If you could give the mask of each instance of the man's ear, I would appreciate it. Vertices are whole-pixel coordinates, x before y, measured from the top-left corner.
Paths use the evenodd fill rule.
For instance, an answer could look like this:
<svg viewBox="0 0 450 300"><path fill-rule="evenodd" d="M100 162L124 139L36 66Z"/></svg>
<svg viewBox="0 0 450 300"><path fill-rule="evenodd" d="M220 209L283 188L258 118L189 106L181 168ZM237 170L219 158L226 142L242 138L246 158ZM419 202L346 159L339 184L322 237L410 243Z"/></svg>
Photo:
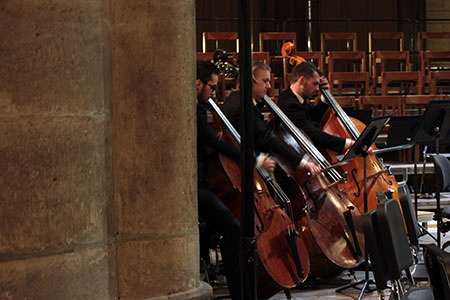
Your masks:
<svg viewBox="0 0 450 300"><path fill-rule="evenodd" d="M300 76L298 80L298 82L300 85L304 85L305 84L305 80L306 80L305 76Z"/></svg>
<svg viewBox="0 0 450 300"><path fill-rule="evenodd" d="M196 82L196 89L197 93L201 90L203 86L203 82L199 79L197 79Z"/></svg>

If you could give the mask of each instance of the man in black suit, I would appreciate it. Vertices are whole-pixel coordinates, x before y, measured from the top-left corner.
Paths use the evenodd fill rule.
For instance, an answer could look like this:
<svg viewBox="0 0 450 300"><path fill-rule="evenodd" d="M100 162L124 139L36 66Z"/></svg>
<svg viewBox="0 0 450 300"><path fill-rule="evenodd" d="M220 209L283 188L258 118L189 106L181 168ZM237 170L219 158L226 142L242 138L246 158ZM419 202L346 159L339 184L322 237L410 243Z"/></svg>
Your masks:
<svg viewBox="0 0 450 300"><path fill-rule="evenodd" d="M312 63L304 62L293 68L290 87L281 94L278 99L278 106L295 125L298 128L304 131L311 139L315 146L322 147L341 153L347 150L355 141L343 138L325 133L319 130L318 125L328 108L326 101L322 96L317 105L311 105L306 101L317 97L319 90L319 85L328 90L329 86L327 79L321 76L320 72Z"/></svg>
<svg viewBox="0 0 450 300"><path fill-rule="evenodd" d="M203 219L222 235L221 244L221 251L224 267L224 271L232 300L241 299L241 282L240 259L240 223L223 202L213 193L208 188L208 168L207 147L213 148L219 152L238 161L241 153L233 145L219 140L214 131L207 121L207 102L208 98L213 97L217 86L219 72L215 65L210 62L202 61L197 62L197 78L196 82L197 102L197 149L198 171L198 204L199 216Z"/></svg>
<svg viewBox="0 0 450 300"><path fill-rule="evenodd" d="M254 129L255 152L262 155L257 157L264 158L275 154L278 158L291 165L294 169L298 167L307 169L313 174L319 173L319 169L316 164L309 160L309 156L302 152L298 154L287 146L273 135L272 131L266 126L263 115L261 114L260 109L264 104L262 100L270 87L270 67L263 63L257 62L253 67L253 99L254 107L253 111L254 115ZM240 131L241 110L240 107L240 92L233 92L226 100L222 107L223 112L235 128ZM256 164L261 164L258 158Z"/></svg>

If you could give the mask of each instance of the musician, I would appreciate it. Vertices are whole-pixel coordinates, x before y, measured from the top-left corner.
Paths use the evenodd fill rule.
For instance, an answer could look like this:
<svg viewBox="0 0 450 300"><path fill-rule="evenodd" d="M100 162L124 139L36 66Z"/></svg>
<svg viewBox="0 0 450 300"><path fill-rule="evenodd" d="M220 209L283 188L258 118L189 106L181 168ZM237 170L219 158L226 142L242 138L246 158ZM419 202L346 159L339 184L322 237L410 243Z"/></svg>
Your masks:
<svg viewBox="0 0 450 300"><path fill-rule="evenodd" d="M290 87L280 94L277 103L279 107L294 124L298 128L304 131L310 138L317 147L323 147L341 153L345 152L355 141L332 135L319 130L318 125L328 108L326 101L323 95L317 105L311 105L306 101L317 97L319 90L319 84L323 89L328 89L329 85L327 79L321 76L321 72L312 64L308 62L302 62L293 68Z"/></svg>
<svg viewBox="0 0 450 300"><path fill-rule="evenodd" d="M260 109L264 104L263 99L267 92L271 88L270 81L270 74L271 70L269 66L261 62L256 62L253 67L253 108L255 153L270 153L270 155L276 155L287 163L291 164L294 169L298 167L307 169L313 174L319 173L319 168L313 162L309 160L309 156L304 153L298 154L274 136L270 129L266 126L263 115L261 113ZM240 100L240 92L232 92L222 106L222 110L234 127L240 132L240 121L241 117Z"/></svg>
<svg viewBox="0 0 450 300"><path fill-rule="evenodd" d="M218 139L214 131L207 121L207 110L206 105L208 98L213 97L217 86L219 71L213 63L204 61L198 61L197 66L196 92L197 94L197 149L198 171L198 202L199 216L209 224L213 225L218 232L222 235L221 244L221 251L225 274L231 298L234 300L241 299L240 243L240 223L235 217L224 203L213 193L208 188L208 174L207 155L206 148L210 147L225 155L238 161L241 153L231 144L223 142Z"/></svg>

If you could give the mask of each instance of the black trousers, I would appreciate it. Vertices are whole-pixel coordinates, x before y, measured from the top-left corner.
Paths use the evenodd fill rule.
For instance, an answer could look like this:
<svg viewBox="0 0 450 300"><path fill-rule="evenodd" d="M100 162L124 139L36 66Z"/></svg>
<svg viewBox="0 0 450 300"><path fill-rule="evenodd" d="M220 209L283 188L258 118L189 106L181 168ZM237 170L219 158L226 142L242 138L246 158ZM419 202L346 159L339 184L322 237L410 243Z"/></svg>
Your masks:
<svg viewBox="0 0 450 300"><path fill-rule="evenodd" d="M205 220L208 224L213 225L222 236L220 247L223 261L224 270L229 290L232 300L241 300L241 291L240 252L240 224L228 208L216 195L206 188L199 186L198 191L198 205L200 217Z"/></svg>

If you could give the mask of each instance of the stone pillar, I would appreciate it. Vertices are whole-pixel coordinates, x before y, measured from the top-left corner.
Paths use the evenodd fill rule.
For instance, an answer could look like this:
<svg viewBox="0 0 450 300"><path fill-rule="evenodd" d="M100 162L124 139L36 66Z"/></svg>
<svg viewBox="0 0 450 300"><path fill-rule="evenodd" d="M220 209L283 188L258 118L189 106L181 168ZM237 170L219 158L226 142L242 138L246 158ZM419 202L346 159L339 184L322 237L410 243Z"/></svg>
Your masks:
<svg viewBox="0 0 450 300"><path fill-rule="evenodd" d="M129 1L3 0L0 4L0 299L177 299L206 299L212 291L199 281L195 169L194 37L194 1Z"/></svg>
<svg viewBox="0 0 450 300"><path fill-rule="evenodd" d="M188 299L205 294L205 286L199 284L199 268L198 229L196 186L196 133L195 73L195 1L157 0L134 1L124 0L114 0L111 37L113 101L113 161L115 192L115 203L117 215L117 262L119 295L124 299L139 299L179 293L179 299Z"/></svg>

